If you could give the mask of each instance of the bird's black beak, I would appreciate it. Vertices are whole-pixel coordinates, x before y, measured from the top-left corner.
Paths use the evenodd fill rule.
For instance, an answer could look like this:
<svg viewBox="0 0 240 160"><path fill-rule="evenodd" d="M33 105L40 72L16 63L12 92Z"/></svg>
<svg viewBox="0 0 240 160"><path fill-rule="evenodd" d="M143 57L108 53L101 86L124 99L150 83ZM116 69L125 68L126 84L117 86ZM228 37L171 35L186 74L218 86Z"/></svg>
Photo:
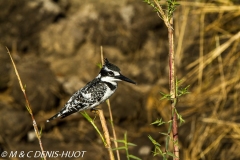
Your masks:
<svg viewBox="0 0 240 160"><path fill-rule="evenodd" d="M118 76L115 77L123 81L124 81L135 84L137 83L135 82L130 79L126 77L121 74Z"/></svg>

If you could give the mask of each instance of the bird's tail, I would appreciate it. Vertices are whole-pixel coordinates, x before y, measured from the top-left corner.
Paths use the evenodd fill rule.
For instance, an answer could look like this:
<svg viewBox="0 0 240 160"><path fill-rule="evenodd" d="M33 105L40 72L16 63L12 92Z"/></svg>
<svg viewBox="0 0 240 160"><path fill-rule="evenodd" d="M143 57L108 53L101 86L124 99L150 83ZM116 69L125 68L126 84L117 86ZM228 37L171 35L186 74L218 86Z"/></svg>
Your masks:
<svg viewBox="0 0 240 160"><path fill-rule="evenodd" d="M72 110L68 111L68 109L66 112L65 108L58 113L46 121L49 122L50 122L50 121L55 119L59 117L61 117L61 119L66 117L76 112L78 112L78 110Z"/></svg>
<svg viewBox="0 0 240 160"><path fill-rule="evenodd" d="M55 119L61 116L61 113L57 113L57 114L47 120L46 122L50 122L50 121Z"/></svg>

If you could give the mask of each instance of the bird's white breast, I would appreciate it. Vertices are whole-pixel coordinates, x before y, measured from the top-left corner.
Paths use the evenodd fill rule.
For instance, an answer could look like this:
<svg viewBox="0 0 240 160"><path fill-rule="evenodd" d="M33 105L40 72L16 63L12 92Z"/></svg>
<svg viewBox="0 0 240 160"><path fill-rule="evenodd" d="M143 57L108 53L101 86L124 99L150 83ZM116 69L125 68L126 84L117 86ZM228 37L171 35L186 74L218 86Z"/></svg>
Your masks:
<svg viewBox="0 0 240 160"><path fill-rule="evenodd" d="M114 93L116 89L115 90L111 90L108 86L107 88L104 95L101 99L101 101L105 101L106 100Z"/></svg>

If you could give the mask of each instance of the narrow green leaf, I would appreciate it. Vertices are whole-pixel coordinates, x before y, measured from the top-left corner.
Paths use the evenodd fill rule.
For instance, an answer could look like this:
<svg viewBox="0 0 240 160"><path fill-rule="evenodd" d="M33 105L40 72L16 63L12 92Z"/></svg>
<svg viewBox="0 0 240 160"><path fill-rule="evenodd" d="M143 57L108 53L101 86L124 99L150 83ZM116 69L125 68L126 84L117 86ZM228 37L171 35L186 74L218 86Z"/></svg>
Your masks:
<svg viewBox="0 0 240 160"><path fill-rule="evenodd" d="M42 136L42 128L41 126L39 133L40 137Z"/></svg>
<svg viewBox="0 0 240 160"><path fill-rule="evenodd" d="M120 143L126 143L126 141L124 140L113 140Z"/></svg>
<svg viewBox="0 0 240 160"><path fill-rule="evenodd" d="M31 112L30 108L27 104L25 107L26 107L27 111L31 114L30 112Z"/></svg>
<svg viewBox="0 0 240 160"><path fill-rule="evenodd" d="M154 122L150 124L152 125L157 124L159 126L165 123L166 122L162 121L162 117L161 119L158 119Z"/></svg>
<svg viewBox="0 0 240 160"><path fill-rule="evenodd" d="M128 155L128 157L136 160L142 160L140 158L133 155Z"/></svg>
<svg viewBox="0 0 240 160"><path fill-rule="evenodd" d="M102 64L100 63L99 63L96 65L100 68L102 68Z"/></svg>
<svg viewBox="0 0 240 160"><path fill-rule="evenodd" d="M177 158L177 156L176 156L172 153L171 152L167 152L167 156L168 155L172 157Z"/></svg>
<svg viewBox="0 0 240 160"><path fill-rule="evenodd" d="M130 146L138 146L136 144L128 142L127 145Z"/></svg>
<svg viewBox="0 0 240 160"><path fill-rule="evenodd" d="M162 146L160 144L149 135L148 137L155 146Z"/></svg>
<svg viewBox="0 0 240 160"><path fill-rule="evenodd" d="M115 150L123 150L124 149L125 150L127 148L123 147L118 147L116 148L112 148L113 152Z"/></svg>
<svg viewBox="0 0 240 160"><path fill-rule="evenodd" d="M85 112L80 112L90 123L92 121L91 117L84 111Z"/></svg>
<svg viewBox="0 0 240 160"><path fill-rule="evenodd" d="M169 136L169 134L167 133L160 132L160 134L167 136Z"/></svg>
<svg viewBox="0 0 240 160"><path fill-rule="evenodd" d="M82 112L80 112L92 125L95 129L99 135L103 142L106 147L107 144L103 136L99 130L90 116L84 111Z"/></svg>

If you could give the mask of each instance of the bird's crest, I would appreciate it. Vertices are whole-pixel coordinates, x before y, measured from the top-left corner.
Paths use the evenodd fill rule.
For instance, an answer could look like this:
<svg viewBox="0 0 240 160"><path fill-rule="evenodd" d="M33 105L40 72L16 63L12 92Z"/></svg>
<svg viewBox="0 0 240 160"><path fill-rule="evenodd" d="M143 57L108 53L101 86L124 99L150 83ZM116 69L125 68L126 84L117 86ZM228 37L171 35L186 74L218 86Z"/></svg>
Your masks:
<svg viewBox="0 0 240 160"><path fill-rule="evenodd" d="M109 69L113 70L114 71L118 71L119 73L120 69L118 67L110 63L107 59L106 57L104 60L105 64L103 65L105 66Z"/></svg>

